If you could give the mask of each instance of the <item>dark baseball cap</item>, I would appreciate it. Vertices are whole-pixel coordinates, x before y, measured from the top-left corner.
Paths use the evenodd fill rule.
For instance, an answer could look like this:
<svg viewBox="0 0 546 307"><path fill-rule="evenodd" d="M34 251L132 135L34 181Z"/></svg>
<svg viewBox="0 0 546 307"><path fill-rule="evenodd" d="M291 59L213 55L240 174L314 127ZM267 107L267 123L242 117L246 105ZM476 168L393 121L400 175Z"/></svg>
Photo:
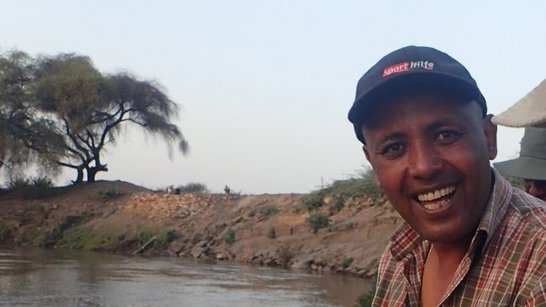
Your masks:
<svg viewBox="0 0 546 307"><path fill-rule="evenodd" d="M464 66L452 57L445 53L430 47L408 46L389 53L381 59L360 78L357 87L355 100L348 114L348 119L353 125L357 137L361 142L365 143L362 133L362 126L365 122L366 113L378 103L382 102L380 97L420 89L432 90L461 98L478 102L482 109L483 117L487 112L486 101L479 89L476 82Z"/></svg>

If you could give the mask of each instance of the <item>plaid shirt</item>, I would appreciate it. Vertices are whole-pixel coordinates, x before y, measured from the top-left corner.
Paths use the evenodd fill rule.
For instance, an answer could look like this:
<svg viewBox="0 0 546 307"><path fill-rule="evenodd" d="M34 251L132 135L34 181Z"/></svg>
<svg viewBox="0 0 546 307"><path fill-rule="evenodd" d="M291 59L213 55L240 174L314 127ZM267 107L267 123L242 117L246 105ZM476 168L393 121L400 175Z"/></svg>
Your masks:
<svg viewBox="0 0 546 307"><path fill-rule="evenodd" d="M440 306L546 306L546 206L539 200L513 187L494 170L495 182L490 199L466 254L459 265L454 278L443 297ZM419 306L422 275L425 261L431 244L423 239L408 225L404 223L393 235L389 244L382 256L379 267L376 294L372 306Z"/></svg>

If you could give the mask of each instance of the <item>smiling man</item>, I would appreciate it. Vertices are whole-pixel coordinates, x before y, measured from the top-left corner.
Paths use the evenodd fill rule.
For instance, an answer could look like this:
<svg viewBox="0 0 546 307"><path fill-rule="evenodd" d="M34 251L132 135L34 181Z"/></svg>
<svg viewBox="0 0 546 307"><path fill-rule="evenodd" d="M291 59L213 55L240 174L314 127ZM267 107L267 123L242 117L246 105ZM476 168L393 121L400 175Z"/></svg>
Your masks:
<svg viewBox="0 0 546 307"><path fill-rule="evenodd" d="M464 66L448 55L433 48L409 46L388 54L362 76L358 83L356 98L348 115L357 137L362 142L365 156L370 163L380 186L385 192L390 202L406 222L393 235L380 263L374 306L532 306L546 303L546 289L543 283L546 272L546 210L540 201L516 189L491 168L489 161L496 156L496 128L490 121L485 100L475 82Z"/></svg>

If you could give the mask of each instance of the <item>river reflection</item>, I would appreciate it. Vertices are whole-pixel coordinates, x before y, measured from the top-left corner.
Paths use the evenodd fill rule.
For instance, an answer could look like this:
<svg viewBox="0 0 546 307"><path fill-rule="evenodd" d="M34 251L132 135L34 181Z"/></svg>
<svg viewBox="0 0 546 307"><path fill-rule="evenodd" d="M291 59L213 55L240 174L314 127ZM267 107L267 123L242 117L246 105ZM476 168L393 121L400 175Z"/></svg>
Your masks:
<svg viewBox="0 0 546 307"><path fill-rule="evenodd" d="M0 306L231 306L354 306L357 297L367 290L368 284L362 279L331 275L310 274L264 267L253 267L230 263L206 264L179 258L152 258L128 257L91 253L74 253L50 251L34 249L0 249Z"/></svg>

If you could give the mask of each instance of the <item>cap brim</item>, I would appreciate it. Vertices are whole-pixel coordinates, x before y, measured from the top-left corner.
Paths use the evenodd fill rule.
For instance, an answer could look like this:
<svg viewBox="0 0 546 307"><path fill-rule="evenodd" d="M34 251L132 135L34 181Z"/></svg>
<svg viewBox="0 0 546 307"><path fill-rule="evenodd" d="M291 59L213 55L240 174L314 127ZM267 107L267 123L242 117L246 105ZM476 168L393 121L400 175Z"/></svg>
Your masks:
<svg viewBox="0 0 546 307"><path fill-rule="evenodd" d="M539 159L526 157L518 157L518 158L511 160L495 163L494 162L494 167L499 170L502 174L521 178L525 179L536 180L546 180L546 160Z"/></svg>
<svg viewBox="0 0 546 307"><path fill-rule="evenodd" d="M546 78L535 88L529 93L505 111L492 117L492 121L494 124L512 127L546 127Z"/></svg>

